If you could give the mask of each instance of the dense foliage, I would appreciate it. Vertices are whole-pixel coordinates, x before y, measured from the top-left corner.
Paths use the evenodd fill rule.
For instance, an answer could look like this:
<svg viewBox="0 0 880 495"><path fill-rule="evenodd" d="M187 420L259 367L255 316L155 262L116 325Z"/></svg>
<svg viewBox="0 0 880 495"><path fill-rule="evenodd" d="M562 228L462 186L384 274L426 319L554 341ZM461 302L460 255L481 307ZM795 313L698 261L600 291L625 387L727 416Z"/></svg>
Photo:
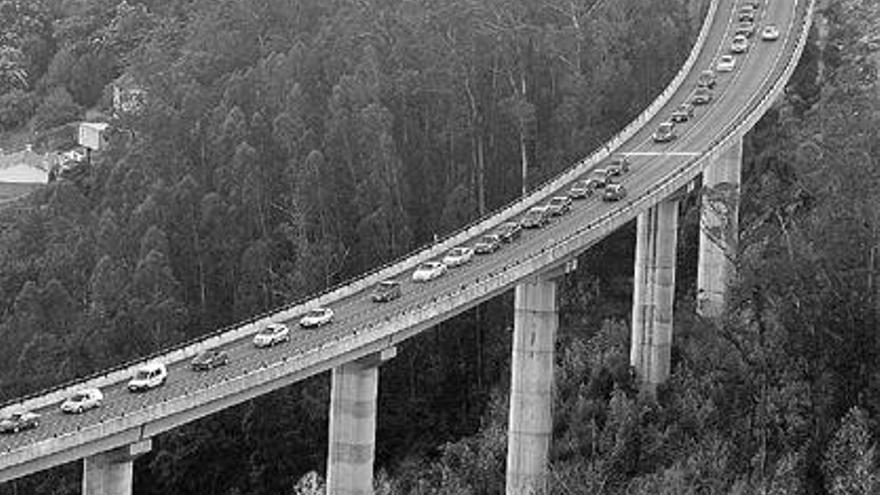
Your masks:
<svg viewBox="0 0 880 495"><path fill-rule="evenodd" d="M0 125L46 128L67 122L86 108L107 109L110 82L125 73L146 91L146 105L115 123L126 131L75 180L59 180L31 197L28 205L0 213L0 399L9 398L148 353L313 293L396 257L516 197L525 183L532 187L597 146L639 112L677 71L696 33L706 1L479 0L338 2L323 0L190 0L1 2L0 22L10 33L0 50ZM563 290L552 457L552 493L875 493L878 390L876 246L878 107L874 34L879 19L870 1L844 0L827 10L827 39L808 50L787 97L749 137L738 282L729 316L719 323L693 318L687 267L679 279L674 377L655 402L637 395L627 367L628 288L632 238L625 229L588 253ZM503 296L411 340L381 372L377 493L499 493L503 486L510 300ZM296 480L308 470L324 471L328 378L318 377L162 435L137 469L136 492L239 495L293 493ZM70 493L77 490L77 465L1 485L0 493ZM693 251L694 211L688 211L682 253Z"/></svg>

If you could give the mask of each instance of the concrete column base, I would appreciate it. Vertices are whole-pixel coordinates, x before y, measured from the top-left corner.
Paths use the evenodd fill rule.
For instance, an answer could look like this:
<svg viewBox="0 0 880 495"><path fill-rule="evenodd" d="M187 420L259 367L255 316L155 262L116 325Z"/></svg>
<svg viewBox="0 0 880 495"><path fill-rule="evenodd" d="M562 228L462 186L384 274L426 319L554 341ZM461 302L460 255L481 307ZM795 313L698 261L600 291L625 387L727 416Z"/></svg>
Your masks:
<svg viewBox="0 0 880 495"><path fill-rule="evenodd" d="M85 458L83 462L82 495L131 495L133 490L133 462L135 458L151 450L151 440L148 439L140 442Z"/></svg>
<svg viewBox="0 0 880 495"><path fill-rule="evenodd" d="M546 493L547 487L549 446L552 433L552 410L555 337L558 325L558 317L556 299L556 283L549 278L534 278L517 285L515 292L515 312L513 344L511 364L511 380L506 485L506 495L530 495Z"/></svg>
<svg viewBox="0 0 880 495"><path fill-rule="evenodd" d="M329 427L329 447L327 467L327 495L373 495L373 469L378 388L378 366L383 362L395 356L396 349L392 347L384 351L332 369L332 382Z"/></svg>
<svg viewBox="0 0 880 495"><path fill-rule="evenodd" d="M704 317L718 317L725 311L728 287L734 275L734 265L732 261L736 251L738 234L738 213L741 178L743 144L741 137L718 156L713 159L703 172L703 181L704 193L702 198L698 260L697 295L697 312ZM723 184L727 187L716 187Z"/></svg>

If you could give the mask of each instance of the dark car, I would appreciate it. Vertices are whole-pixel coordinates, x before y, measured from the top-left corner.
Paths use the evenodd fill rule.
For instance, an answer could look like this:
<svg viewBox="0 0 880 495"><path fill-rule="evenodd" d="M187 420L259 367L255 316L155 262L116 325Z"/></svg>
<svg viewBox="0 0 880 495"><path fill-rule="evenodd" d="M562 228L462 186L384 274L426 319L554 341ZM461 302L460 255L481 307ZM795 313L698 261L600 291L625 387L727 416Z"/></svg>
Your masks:
<svg viewBox="0 0 880 495"><path fill-rule="evenodd" d="M675 123L667 121L660 124L658 128L652 136L653 140L659 143L668 142L673 140L677 138L675 130Z"/></svg>
<svg viewBox="0 0 880 495"><path fill-rule="evenodd" d="M511 242L517 239L521 234L521 227L519 223L515 222L506 222L501 224L495 232L500 237L503 242Z"/></svg>
<svg viewBox="0 0 880 495"><path fill-rule="evenodd" d="M670 120L677 123L689 121L688 120L693 117L694 109L694 105L689 102L683 102L671 115Z"/></svg>
<svg viewBox="0 0 880 495"><path fill-rule="evenodd" d="M401 292L400 283L395 280L385 280L376 285L371 295L372 302L388 302L401 296Z"/></svg>
<svg viewBox="0 0 880 495"><path fill-rule="evenodd" d="M0 433L17 433L23 430L35 428L39 426L39 415L32 412L16 412L4 418L0 419Z"/></svg>
<svg viewBox="0 0 880 495"><path fill-rule="evenodd" d="M623 174L628 172L630 167L630 163L626 156L622 155L615 155L605 167L606 175L610 177L613 176L619 176Z"/></svg>
<svg viewBox="0 0 880 495"><path fill-rule="evenodd" d="M216 349L202 351L192 360L191 365L192 369L196 371L204 371L228 364L229 359L228 355L225 351Z"/></svg>
<svg viewBox="0 0 880 495"><path fill-rule="evenodd" d="M711 102L713 96L712 91L705 87L698 87L691 95L690 102L696 105L700 105L707 104Z"/></svg>
<svg viewBox="0 0 880 495"><path fill-rule="evenodd" d="M549 222L549 217L550 215L546 207L542 206L537 206L531 208L523 217L520 223L523 228L540 228Z"/></svg>
<svg viewBox="0 0 880 495"><path fill-rule="evenodd" d="M698 87L704 87L710 89L714 88L716 81L716 76L713 70L708 69L701 72L698 77L697 84Z"/></svg>
<svg viewBox="0 0 880 495"><path fill-rule="evenodd" d="M572 199L567 196L556 196L551 198L546 207L547 211L553 216L560 216L570 211L572 203Z"/></svg>
<svg viewBox="0 0 880 495"><path fill-rule="evenodd" d="M622 199L626 196L627 192L624 186L618 183L614 183L607 186L603 194L603 200L611 202L618 201Z"/></svg>
<svg viewBox="0 0 880 495"><path fill-rule="evenodd" d="M474 252L477 254L490 254L500 249L502 241L499 235L495 234L489 234L481 237L479 241L474 246Z"/></svg>

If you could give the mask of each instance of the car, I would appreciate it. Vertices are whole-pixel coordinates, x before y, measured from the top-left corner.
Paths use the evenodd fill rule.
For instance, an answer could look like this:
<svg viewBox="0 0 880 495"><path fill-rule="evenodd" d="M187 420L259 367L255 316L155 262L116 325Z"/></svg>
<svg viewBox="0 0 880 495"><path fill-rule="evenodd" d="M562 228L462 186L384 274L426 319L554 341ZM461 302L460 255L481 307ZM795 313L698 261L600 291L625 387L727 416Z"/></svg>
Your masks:
<svg viewBox="0 0 880 495"><path fill-rule="evenodd" d="M447 269L446 265L438 261L429 261L421 264L414 272L411 279L416 282L426 282L437 278L446 273Z"/></svg>
<svg viewBox="0 0 880 495"><path fill-rule="evenodd" d="M604 168L598 168L593 170L587 180L593 188L597 189L605 187L605 186L608 181L608 171Z"/></svg>
<svg viewBox="0 0 880 495"><path fill-rule="evenodd" d="M470 261L474 255L474 251L471 247L461 246L450 250L442 260L445 265L450 268L456 267L464 264Z"/></svg>
<svg viewBox="0 0 880 495"><path fill-rule="evenodd" d="M474 244L473 249L476 254L490 254L500 249L502 241L500 237L496 234L488 234L483 236Z"/></svg>
<svg viewBox="0 0 880 495"><path fill-rule="evenodd" d="M595 188L587 181L582 180L574 183L569 190L568 194L570 198L575 199L583 199L591 196Z"/></svg>
<svg viewBox="0 0 880 495"><path fill-rule="evenodd" d="M401 296L400 282L390 279L379 282L374 289L371 295L372 302L388 302Z"/></svg>
<svg viewBox="0 0 880 495"><path fill-rule="evenodd" d="M694 105L689 102L682 102L679 106L670 116L670 120L677 123L689 121L688 120L693 117L694 109Z"/></svg>
<svg viewBox="0 0 880 495"><path fill-rule="evenodd" d="M748 7L752 9L758 9L762 1L758 0L744 0L742 3L743 7Z"/></svg>
<svg viewBox="0 0 880 495"><path fill-rule="evenodd" d="M520 223L523 228L539 228L545 225L549 222L550 213L545 206L535 206L528 210L521 220Z"/></svg>
<svg viewBox="0 0 880 495"><path fill-rule="evenodd" d="M614 183L608 185L605 190L603 196L603 200L611 202L618 201L622 199L626 196L627 192L623 184L618 183Z"/></svg>
<svg viewBox="0 0 880 495"><path fill-rule="evenodd" d="M195 371L205 371L228 364L229 358L228 353L220 349L208 349L210 350L205 350L196 355L191 362L191 368Z"/></svg>
<svg viewBox="0 0 880 495"><path fill-rule="evenodd" d="M774 41L778 39L780 35L778 28L773 24L768 24L762 29L761 34L761 39L765 41Z"/></svg>
<svg viewBox="0 0 880 495"><path fill-rule="evenodd" d="M701 105L710 103L713 97L713 94L711 90L705 87L697 87L692 93L689 99L689 101L695 105Z"/></svg>
<svg viewBox="0 0 880 495"><path fill-rule="evenodd" d="M737 25L735 30L735 34L739 35L743 35L747 37L753 36L755 32L755 26L754 22L750 21L740 21Z"/></svg>
<svg viewBox="0 0 880 495"><path fill-rule="evenodd" d="M15 412L1 419L0 420L0 433L17 433L21 431L38 427L40 422L40 418L39 414L28 411L24 411L20 412Z"/></svg>
<svg viewBox="0 0 880 495"><path fill-rule="evenodd" d="M742 34L734 36L731 46L731 52L738 54L745 53L748 49L748 39Z"/></svg>
<svg viewBox="0 0 880 495"><path fill-rule="evenodd" d="M677 138L675 130L675 122L667 121L660 124L657 129L652 136L654 142L662 143L671 141Z"/></svg>
<svg viewBox="0 0 880 495"><path fill-rule="evenodd" d="M63 402L60 407L62 412L76 414L82 413L90 409L96 408L101 406L104 398L102 392L97 388L86 388L75 393Z"/></svg>
<svg viewBox="0 0 880 495"><path fill-rule="evenodd" d="M739 12L738 17L739 22L754 22L756 15L755 11L747 9L744 9Z"/></svg>
<svg viewBox="0 0 880 495"><path fill-rule="evenodd" d="M333 309L326 307L320 307L316 308L313 308L300 318L299 323L300 327L305 328L316 328L328 324L332 321L334 314Z"/></svg>
<svg viewBox="0 0 880 495"><path fill-rule="evenodd" d="M521 234L521 227L518 222L514 222L505 222L499 225L498 229L494 232L501 237L502 242L511 242L517 239Z"/></svg>
<svg viewBox="0 0 880 495"><path fill-rule="evenodd" d="M553 196L546 205L547 210L551 216L560 216L570 211L572 203L572 200L567 196Z"/></svg>
<svg viewBox="0 0 880 495"><path fill-rule="evenodd" d="M736 60L734 56L730 55L722 55L719 59L717 66L717 70L720 72L729 72L734 70Z"/></svg>
<svg viewBox="0 0 880 495"><path fill-rule="evenodd" d="M160 362L152 362L139 367L135 374L128 383L128 391L135 392L145 391L162 385L167 381L168 373L166 366Z"/></svg>
<svg viewBox="0 0 880 495"><path fill-rule="evenodd" d="M622 155L615 155L605 167L606 175L610 177L613 176L619 176L623 174L628 172L630 167L630 163L626 156Z"/></svg>
<svg viewBox="0 0 880 495"><path fill-rule="evenodd" d="M715 74L713 70L708 69L701 72L698 77L697 84L698 87L704 87L710 89L714 88L717 79Z"/></svg>
<svg viewBox="0 0 880 495"><path fill-rule="evenodd" d="M259 348L270 347L280 343L287 342L290 340L290 332L287 325L280 323L269 323L254 336L253 341L254 346Z"/></svg>

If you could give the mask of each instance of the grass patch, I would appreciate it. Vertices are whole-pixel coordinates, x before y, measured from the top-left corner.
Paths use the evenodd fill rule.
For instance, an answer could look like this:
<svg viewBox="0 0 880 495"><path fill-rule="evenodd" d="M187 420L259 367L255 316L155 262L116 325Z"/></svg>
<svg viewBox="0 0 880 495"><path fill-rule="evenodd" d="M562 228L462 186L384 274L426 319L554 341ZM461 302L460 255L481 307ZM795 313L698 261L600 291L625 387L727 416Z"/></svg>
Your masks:
<svg viewBox="0 0 880 495"><path fill-rule="evenodd" d="M0 205L11 200L25 195L29 193L42 185L43 184L4 183L0 181Z"/></svg>

